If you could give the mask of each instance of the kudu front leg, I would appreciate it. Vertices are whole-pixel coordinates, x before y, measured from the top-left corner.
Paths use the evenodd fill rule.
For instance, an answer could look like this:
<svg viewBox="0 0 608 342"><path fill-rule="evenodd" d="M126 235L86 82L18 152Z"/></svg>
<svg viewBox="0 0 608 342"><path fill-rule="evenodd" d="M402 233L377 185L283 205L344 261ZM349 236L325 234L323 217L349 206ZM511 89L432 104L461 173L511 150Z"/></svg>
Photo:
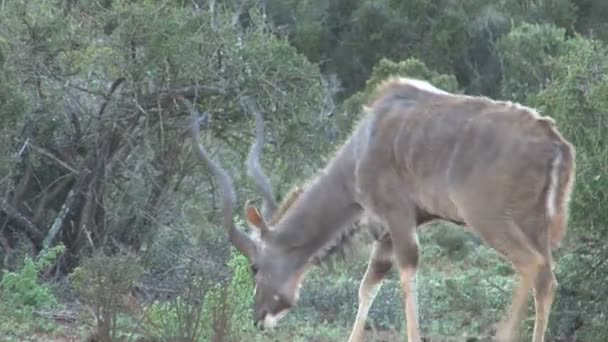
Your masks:
<svg viewBox="0 0 608 342"><path fill-rule="evenodd" d="M359 287L359 300L357 314L348 342L364 342L364 329L368 314L374 300L381 287L383 281L386 275L390 271L393 262L392 243L389 234L373 243L372 249L369 260L367 269L363 277Z"/></svg>
<svg viewBox="0 0 608 342"><path fill-rule="evenodd" d="M390 233L395 261L398 268L404 298L407 336L407 342L421 342L418 319L416 297L416 287L415 280L418 264L418 244L416 232L416 208L406 194L408 189L401 186L403 184L399 174L395 173L392 168L383 168L382 165L390 165L390 152L385 150L388 144L376 143L371 145L371 149L363 152L357 174L358 178L357 190L360 201L365 210L371 213L387 227Z"/></svg>
<svg viewBox="0 0 608 342"><path fill-rule="evenodd" d="M398 213L386 216L391 235L395 260L398 267L401 285L404 298L407 336L407 342L421 342L420 332L418 318L417 299L416 276L419 259L419 248L416 231L416 223L412 215L407 215L407 211L399 211Z"/></svg>

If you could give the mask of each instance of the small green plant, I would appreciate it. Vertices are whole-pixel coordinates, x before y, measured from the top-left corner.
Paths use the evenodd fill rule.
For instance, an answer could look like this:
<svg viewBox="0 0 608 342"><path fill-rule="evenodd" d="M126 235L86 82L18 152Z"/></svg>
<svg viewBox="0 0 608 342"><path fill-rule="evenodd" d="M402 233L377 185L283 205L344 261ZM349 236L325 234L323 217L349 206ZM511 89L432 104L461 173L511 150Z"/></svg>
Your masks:
<svg viewBox="0 0 608 342"><path fill-rule="evenodd" d="M30 308L41 307L50 307L56 305L57 302L49 287L38 283L38 276L41 271L50 266L53 265L58 256L64 251L64 245L59 245L49 249L43 250L35 260L26 255L22 268L14 272L5 272L0 283L0 299L3 303L18 306L16 307L25 306Z"/></svg>
<svg viewBox="0 0 608 342"><path fill-rule="evenodd" d="M210 329L213 336L213 341L239 341L238 337L250 330L252 326L251 322L253 299L252 295L254 287L254 283L249 268L249 264L247 258L233 249L228 265L232 271L232 275L228 284L221 282L213 286L207 294L205 298L204 316L206 322L210 322L214 325Z"/></svg>
<svg viewBox="0 0 608 342"><path fill-rule="evenodd" d="M179 291L179 295L166 301L155 301L146 308L143 320L146 328L147 334L152 340L157 340L193 342L201 341L204 331L202 316L205 295L209 286L204 274L204 257L195 251L192 253L187 253L186 257L180 258L185 265L183 272L181 272L183 279L181 279L182 287Z"/></svg>
<svg viewBox="0 0 608 342"><path fill-rule="evenodd" d="M60 245L43 250L35 259L28 256L25 257L23 264L18 270L12 272L8 271L4 272L0 281L0 319L3 323L0 329L6 336L17 335L32 328L27 325L35 324L37 330L50 330L53 326L42 319L35 319L34 314L35 310L52 309L58 305L58 301L48 285L41 284L38 279L40 272L46 269L54 264L58 257L64 250L64 245Z"/></svg>
<svg viewBox="0 0 608 342"><path fill-rule="evenodd" d="M164 340L175 340L191 342L208 341L216 342L241 341L241 337L252 329L250 324L252 303L253 283L246 258L232 250L228 265L231 271L231 275L225 279L218 279L215 284L211 284L209 279L199 269L200 258L189 257L187 269L187 275L184 281L184 288L179 296L167 302L155 302L146 310L145 322L152 338L160 338Z"/></svg>

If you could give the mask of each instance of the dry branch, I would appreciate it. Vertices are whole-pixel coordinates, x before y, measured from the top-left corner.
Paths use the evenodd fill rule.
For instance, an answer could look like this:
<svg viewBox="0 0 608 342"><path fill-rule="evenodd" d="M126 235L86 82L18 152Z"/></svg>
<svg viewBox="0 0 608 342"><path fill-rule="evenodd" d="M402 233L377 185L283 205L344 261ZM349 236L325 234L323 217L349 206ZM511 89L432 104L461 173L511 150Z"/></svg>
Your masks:
<svg viewBox="0 0 608 342"><path fill-rule="evenodd" d="M54 155L50 152L43 148L30 143L29 146L31 146L33 150L34 150L43 155L51 159L59 165L72 173L77 175L78 171L74 168Z"/></svg>
<svg viewBox="0 0 608 342"><path fill-rule="evenodd" d="M106 100L102 104L98 112L98 117L101 117L105 111L106 108L110 101L112 96L119 86L124 82L125 78L121 77L122 78L119 78L113 82L107 95L105 96Z"/></svg>
<svg viewBox="0 0 608 342"><path fill-rule="evenodd" d="M161 108L166 108L172 103L174 99L181 96L186 99L193 99L201 97L216 95L227 95L233 88L227 85L222 87L200 85L195 83L194 85L180 86L158 92L160 93L145 96L137 101L139 105L138 110L146 111L153 108L159 108L159 103Z"/></svg>
<svg viewBox="0 0 608 342"><path fill-rule="evenodd" d="M62 206L60 211L56 217L48 233L43 242L43 248L47 248L53 240L59 231L63 224L64 220L68 213L71 205L75 197L75 193L74 189L71 189L67 196L66 200Z"/></svg>
<svg viewBox="0 0 608 342"><path fill-rule="evenodd" d="M38 201L37 207L34 213L32 220L35 224L39 224L40 221L48 204L54 201L55 198L64 192L65 188L72 182L75 176L71 173L60 177L52 183L49 187L50 187L56 182L60 182L55 187L55 188L49 191L43 190L43 194L42 198ZM59 178L63 178L63 180L59 181Z"/></svg>
<svg viewBox="0 0 608 342"><path fill-rule="evenodd" d="M42 234L40 229L24 215L20 213L18 209L12 205L3 197L0 201L0 209L5 212L8 217L16 221L23 226L35 241L40 241L42 238Z"/></svg>

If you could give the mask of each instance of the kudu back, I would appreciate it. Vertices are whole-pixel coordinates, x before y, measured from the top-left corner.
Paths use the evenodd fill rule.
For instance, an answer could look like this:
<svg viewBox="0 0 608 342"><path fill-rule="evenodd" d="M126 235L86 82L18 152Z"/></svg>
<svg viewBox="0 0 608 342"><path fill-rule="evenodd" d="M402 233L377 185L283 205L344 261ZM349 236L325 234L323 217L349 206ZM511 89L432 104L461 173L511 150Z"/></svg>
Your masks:
<svg viewBox="0 0 608 342"><path fill-rule="evenodd" d="M535 300L534 342L543 341L557 283L552 270L551 249L558 247L566 231L570 193L574 182L575 148L561 135L552 119L540 115L533 109L514 103L445 92L421 80L392 77L379 86L372 101L362 109L362 116L352 133L327 164L311 181L297 190L280 206L276 206L270 185L258 162L264 135L261 114L249 104L257 119L256 139L248 159L248 173L255 181L264 198L263 214L249 201L244 212L252 229L251 236L236 228L232 218L235 192L230 177L221 166L209 158L205 148L198 142L200 133L194 109L192 131L199 157L207 164L221 186L224 197L224 226L233 245L249 259L256 283L254 321L260 327L271 328L297 303L300 286L307 272L322 253L342 239L346 231L364 216L382 224L386 233L379 235L373 246L367 270L359 287L359 308L349 341L362 341L367 314L384 277L394 264L398 269L404 296L407 336L409 341L421 341L417 313L415 278L418 265L418 243L416 227L436 218L465 226L512 263L521 278L507 316L500 324L496 336L499 341L515 341L530 290Z"/></svg>

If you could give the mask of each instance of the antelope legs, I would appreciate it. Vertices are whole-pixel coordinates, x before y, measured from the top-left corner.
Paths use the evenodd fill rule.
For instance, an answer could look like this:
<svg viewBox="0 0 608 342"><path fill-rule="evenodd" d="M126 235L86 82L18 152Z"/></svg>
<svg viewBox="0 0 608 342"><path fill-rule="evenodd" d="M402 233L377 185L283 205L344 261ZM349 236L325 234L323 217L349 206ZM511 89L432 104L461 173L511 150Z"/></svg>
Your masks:
<svg viewBox="0 0 608 342"><path fill-rule="evenodd" d="M378 159L365 163L372 154L388 155L383 151L367 151L358 170L358 190L362 206L369 212L381 220L384 226L388 228L393 247L393 255L398 268L404 298L407 334L407 342L421 342L417 311L415 278L418 265L418 243L416 233L416 215L415 208L406 195L407 189L396 189L393 184L400 184L399 176L390 170L379 173L377 167Z"/></svg>
<svg viewBox="0 0 608 342"><path fill-rule="evenodd" d="M552 304L557 283L550 267L550 259L546 257L541 257L530 264L523 266L517 266L520 277L520 282L518 287L514 294L509 315L507 320L503 322L501 327L497 332L497 339L500 341L519 341L517 334L528 299L528 292L532 288L535 301L535 321L533 337L533 342L544 342L545 333L547 328L548 318Z"/></svg>
<svg viewBox="0 0 608 342"><path fill-rule="evenodd" d="M500 322L496 334L498 342L515 342L520 340L519 335L519 329L521 320L525 310L528 298L528 293L532 286L532 275L529 273L525 273L519 270L520 279L519 284L513 296L507 319Z"/></svg>
<svg viewBox="0 0 608 342"><path fill-rule="evenodd" d="M557 287L557 282L551 268L550 261L541 266L540 272L538 273L534 290L535 308L536 313L534 329L534 342L544 342L544 337L548 322L550 312L554 297L555 290Z"/></svg>
<svg viewBox="0 0 608 342"><path fill-rule="evenodd" d="M415 215L409 215L408 211L404 210L403 212L396 212L392 215L387 216L387 221L393 243L394 255L399 271L401 285L404 298L407 338L407 342L421 342L419 327L416 294L416 275L419 255L415 221L411 219Z"/></svg>
<svg viewBox="0 0 608 342"><path fill-rule="evenodd" d="M364 328L367 318L369 310L382 284L384 278L392 266L392 245L390 236L386 236L374 242L367 269L360 284L359 291L359 302L357 314L348 342L363 342L364 338Z"/></svg>
<svg viewBox="0 0 608 342"><path fill-rule="evenodd" d="M543 342L547 326L547 322L554 295L554 291L557 285L551 267L551 258L548 243L536 242L530 239L524 232L521 226L511 220L481 220L477 218L469 219L469 225L475 229L488 245L511 261L518 273L520 278L518 286L514 293L507 317L499 324L496 334L498 341L505 342L520 341L519 334L519 329L528 301L529 292L533 289L535 301L535 313L534 342Z"/></svg>

